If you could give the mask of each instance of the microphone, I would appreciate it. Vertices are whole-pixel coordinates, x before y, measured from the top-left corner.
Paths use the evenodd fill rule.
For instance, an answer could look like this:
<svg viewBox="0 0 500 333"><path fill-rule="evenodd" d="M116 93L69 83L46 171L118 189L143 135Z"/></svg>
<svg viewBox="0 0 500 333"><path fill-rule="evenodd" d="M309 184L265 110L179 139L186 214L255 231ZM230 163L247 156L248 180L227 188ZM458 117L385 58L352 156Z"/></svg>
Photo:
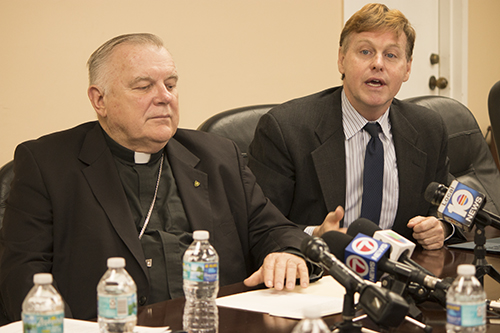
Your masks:
<svg viewBox="0 0 500 333"><path fill-rule="evenodd" d="M359 292L359 297L358 302L369 317L377 324L384 327L396 327L400 325L402 321L406 319L409 308L407 301L401 296L389 290L380 287L374 284L368 283L351 270L346 266L330 252L327 243L321 238L308 236L302 242L301 247L301 251L306 257L314 262L318 263L324 268L341 284L346 288L346 296L355 292ZM350 303L344 299L344 312L346 311L345 306Z"/></svg>
<svg viewBox="0 0 500 333"><path fill-rule="evenodd" d="M388 273L397 277L397 278L417 283L431 289L435 289L442 280L423 272L418 269L396 261L389 259L386 254L390 245L374 239L364 234L358 234L354 239L352 236L336 231L330 231L322 235L322 237L326 244L330 247L333 254L338 258L345 258L346 266L373 282L376 282L377 271Z"/></svg>
<svg viewBox="0 0 500 333"><path fill-rule="evenodd" d="M415 244L394 231L392 230L383 230L375 223L365 218L359 218L349 225L346 233L354 238L359 232L385 242L391 245L391 250L390 259L406 264L420 270L429 275L433 276L435 275L411 259L411 256L415 247Z"/></svg>
<svg viewBox="0 0 500 333"><path fill-rule="evenodd" d="M483 209L486 200L485 195L455 180L453 180L449 187L433 182L429 184L424 194L425 200L438 207L438 217L457 226L470 231L473 225L476 215L480 212L486 213L491 219L491 225L500 230L500 216Z"/></svg>
<svg viewBox="0 0 500 333"><path fill-rule="evenodd" d="M310 237L303 239L301 246L301 252L308 258L314 262L319 263L325 269L341 284L347 289L350 290L359 291L366 282L356 274L346 267L343 262L338 259L329 252L329 247L324 241L324 240L318 237Z"/></svg>

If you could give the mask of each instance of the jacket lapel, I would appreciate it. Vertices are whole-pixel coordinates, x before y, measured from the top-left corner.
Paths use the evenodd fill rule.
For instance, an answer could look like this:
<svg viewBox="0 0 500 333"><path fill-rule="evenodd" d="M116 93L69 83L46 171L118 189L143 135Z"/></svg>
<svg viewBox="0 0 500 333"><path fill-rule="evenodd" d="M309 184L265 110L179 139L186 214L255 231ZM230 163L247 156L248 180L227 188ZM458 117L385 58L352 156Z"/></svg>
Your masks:
<svg viewBox="0 0 500 333"><path fill-rule="evenodd" d="M417 143L420 135L407 119L400 111L397 103L393 103L391 107L390 114L391 125L396 154L399 183L399 202L398 207L414 207L416 209L418 205L416 203L420 202L420 191L424 179L427 154L417 147ZM397 222L402 214L406 216L415 216L414 212L402 212L398 209L396 220Z"/></svg>
<svg viewBox="0 0 500 333"><path fill-rule="evenodd" d="M167 152L170 164L184 207L185 212L189 222L193 230L201 229L209 231L211 235L214 234L213 222L208 188L209 184L208 175L205 173L195 168L201 160L191 152L174 138L171 138L167 145Z"/></svg>
<svg viewBox="0 0 500 333"><path fill-rule="evenodd" d="M100 126L97 124L87 135L85 139L79 156L80 160L88 165L83 172L96 198L106 213L111 223L119 236L130 250L140 265L146 276L148 276L143 252L129 207L125 193L122 189L122 184L115 166L113 158L107 146Z"/></svg>
<svg viewBox="0 0 500 333"><path fill-rule="evenodd" d="M321 112L323 113L322 120L317 126L315 131L320 145L312 153L312 157L327 209L329 211L335 210L338 205L345 207L346 172L345 167L345 153L344 136L342 123L341 98L340 98L342 89L337 89L333 94L331 99L327 100L321 107Z"/></svg>

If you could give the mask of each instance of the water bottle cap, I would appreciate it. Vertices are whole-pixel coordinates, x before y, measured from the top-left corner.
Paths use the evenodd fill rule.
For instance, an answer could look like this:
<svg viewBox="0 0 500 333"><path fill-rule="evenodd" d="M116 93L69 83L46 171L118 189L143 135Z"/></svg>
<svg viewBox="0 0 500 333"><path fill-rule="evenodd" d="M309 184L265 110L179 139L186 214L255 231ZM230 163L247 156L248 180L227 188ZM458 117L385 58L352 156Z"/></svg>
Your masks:
<svg viewBox="0 0 500 333"><path fill-rule="evenodd" d="M469 276L471 275L475 275L476 271L476 269L474 265L470 264L462 264L457 267L457 271L458 275L465 275Z"/></svg>
<svg viewBox="0 0 500 333"><path fill-rule="evenodd" d="M193 239L196 240L208 240L209 238L209 231L203 230L197 230L193 232Z"/></svg>
<svg viewBox="0 0 500 333"><path fill-rule="evenodd" d="M33 282L36 284L50 284L54 281L53 280L52 274L48 273L38 273L33 275Z"/></svg>
<svg viewBox="0 0 500 333"><path fill-rule="evenodd" d="M108 268L121 268L125 267L125 259L121 257L110 257L109 259L108 257L107 264Z"/></svg>

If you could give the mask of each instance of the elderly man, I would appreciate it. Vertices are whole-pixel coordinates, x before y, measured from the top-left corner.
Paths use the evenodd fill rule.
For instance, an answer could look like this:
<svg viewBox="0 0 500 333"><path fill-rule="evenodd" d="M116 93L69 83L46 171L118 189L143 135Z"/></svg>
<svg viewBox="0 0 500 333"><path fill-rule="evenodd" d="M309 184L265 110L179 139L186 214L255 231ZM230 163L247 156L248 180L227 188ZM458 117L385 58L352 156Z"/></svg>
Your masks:
<svg viewBox="0 0 500 333"><path fill-rule="evenodd" d="M428 109L394 99L402 84L410 78L415 32L405 16L399 10L390 10L383 4L368 4L353 15L346 23L340 37L338 68L343 80L343 85L279 105L262 117L257 127L254 140L249 148L249 166L266 194L282 213L309 233L319 235L329 230L349 227L352 222L360 217L368 218L384 229L392 229L406 237L415 240L426 249L440 249L445 239L453 233L453 227L432 216L431 205L423 199L425 190L430 182L448 183L447 136L445 125L438 114Z"/></svg>
<svg viewBox="0 0 500 333"><path fill-rule="evenodd" d="M182 296L182 255L192 240L192 232L200 228L210 231L210 240L220 255L220 285L244 281L249 287L261 283L277 289L294 288L297 277L305 288L309 282L308 265L298 254L304 233L280 213L264 196L251 172L246 168L234 143L207 133L178 129L179 117L177 84L178 75L174 61L158 37L148 34L129 34L111 39L94 52L88 62L90 83L88 95L99 122L91 122L18 145L14 161L15 176L7 203L1 236L3 250L0 271L0 290L5 309L12 320L20 319L21 304L32 284L33 273L48 272L53 274L56 287L66 302L66 316L83 319L96 318L96 286L105 269L107 257L120 256L126 259L126 268L137 284L139 306Z"/></svg>

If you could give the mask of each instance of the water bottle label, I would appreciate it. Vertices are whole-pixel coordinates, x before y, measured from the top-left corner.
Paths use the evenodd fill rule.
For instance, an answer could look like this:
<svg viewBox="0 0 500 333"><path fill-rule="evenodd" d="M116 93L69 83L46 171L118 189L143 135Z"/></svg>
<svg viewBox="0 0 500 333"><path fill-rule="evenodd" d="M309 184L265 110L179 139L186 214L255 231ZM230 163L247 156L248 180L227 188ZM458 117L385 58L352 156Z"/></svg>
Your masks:
<svg viewBox="0 0 500 333"><path fill-rule="evenodd" d="M482 302L474 304L465 304L461 305L457 304L447 304L447 322L453 325L469 327L485 325L486 323L485 310L486 312L486 306L485 302Z"/></svg>
<svg viewBox="0 0 500 333"><path fill-rule="evenodd" d="M183 261L183 279L194 282L213 282L218 281L218 262L189 262Z"/></svg>
<svg viewBox="0 0 500 333"><path fill-rule="evenodd" d="M134 294L117 296L109 295L98 295L98 313L100 317L109 318L126 318L130 316L137 315L137 298L136 293L132 293Z"/></svg>
<svg viewBox="0 0 500 333"><path fill-rule="evenodd" d="M60 313L46 314L41 315L33 314L22 314L23 328L23 333L63 333L64 312L58 312Z"/></svg>

